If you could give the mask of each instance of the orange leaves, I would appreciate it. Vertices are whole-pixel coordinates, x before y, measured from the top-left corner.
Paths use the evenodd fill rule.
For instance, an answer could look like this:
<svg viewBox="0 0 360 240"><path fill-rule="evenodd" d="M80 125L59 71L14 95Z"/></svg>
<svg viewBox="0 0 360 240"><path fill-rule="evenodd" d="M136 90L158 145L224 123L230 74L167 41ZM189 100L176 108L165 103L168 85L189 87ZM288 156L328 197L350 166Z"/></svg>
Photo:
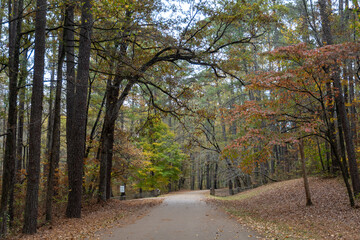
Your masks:
<svg viewBox="0 0 360 240"><path fill-rule="evenodd" d="M238 120L236 119L240 119L244 120L249 123L261 119L267 119L273 116L273 115L277 113L275 112L269 108L267 108L263 106L262 107L260 102L254 101L246 101L244 104L240 105L234 105L234 109L229 110L227 117L226 116L227 121L232 122Z"/></svg>

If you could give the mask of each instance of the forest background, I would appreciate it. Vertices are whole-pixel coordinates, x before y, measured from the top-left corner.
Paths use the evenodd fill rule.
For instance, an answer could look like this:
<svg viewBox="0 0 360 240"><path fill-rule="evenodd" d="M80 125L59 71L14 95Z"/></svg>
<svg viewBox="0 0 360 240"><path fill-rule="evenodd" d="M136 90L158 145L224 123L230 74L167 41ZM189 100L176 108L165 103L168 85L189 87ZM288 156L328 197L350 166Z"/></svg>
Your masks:
<svg viewBox="0 0 360 240"><path fill-rule="evenodd" d="M228 186L230 193L276 181L298 177L307 173L342 177L347 190L350 205L354 206L360 191L360 182L358 170L359 138L358 130L359 90L359 6L357 1L304 0L288 1L275 0L233 1L228 0L196 1L183 0L166 2L155 0L136 1L130 0L70 1L48 0L11 0L1 1L0 16L1 55L0 60L1 135L0 146L2 176L0 216L0 234L3 238L9 231L35 234L38 224L52 221L54 208L64 206L64 212L68 218L80 218L82 204L95 198L103 202L119 194L119 185L126 185L126 194L137 197L186 188L193 189L215 189ZM311 197L307 193L307 204L311 205Z"/></svg>

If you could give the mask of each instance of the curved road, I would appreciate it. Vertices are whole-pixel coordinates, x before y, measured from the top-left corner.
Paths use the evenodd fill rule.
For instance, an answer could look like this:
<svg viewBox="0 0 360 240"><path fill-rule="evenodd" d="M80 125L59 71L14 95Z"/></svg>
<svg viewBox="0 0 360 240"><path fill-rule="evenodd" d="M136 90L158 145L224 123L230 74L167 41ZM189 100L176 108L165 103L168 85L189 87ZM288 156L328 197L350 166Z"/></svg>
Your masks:
<svg viewBox="0 0 360 240"><path fill-rule="evenodd" d="M113 240L113 239L124 240L190 240L194 239L199 240L240 240L257 239L260 237L255 237L255 233L248 230L229 217L227 214L210 206L203 201L205 191L193 191L191 192L182 192L166 196L164 202L159 206L154 208L146 216L132 224L119 228L113 228L103 233L100 239Z"/></svg>

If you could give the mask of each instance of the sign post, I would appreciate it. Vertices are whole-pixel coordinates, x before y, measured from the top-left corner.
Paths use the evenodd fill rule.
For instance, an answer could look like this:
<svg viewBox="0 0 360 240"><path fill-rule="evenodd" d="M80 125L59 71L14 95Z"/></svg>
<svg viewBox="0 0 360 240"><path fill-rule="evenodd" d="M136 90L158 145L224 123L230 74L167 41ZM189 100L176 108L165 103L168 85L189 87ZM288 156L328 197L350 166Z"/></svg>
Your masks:
<svg viewBox="0 0 360 240"><path fill-rule="evenodd" d="M120 188L120 200L125 200L126 198L125 189L125 185L121 185Z"/></svg>

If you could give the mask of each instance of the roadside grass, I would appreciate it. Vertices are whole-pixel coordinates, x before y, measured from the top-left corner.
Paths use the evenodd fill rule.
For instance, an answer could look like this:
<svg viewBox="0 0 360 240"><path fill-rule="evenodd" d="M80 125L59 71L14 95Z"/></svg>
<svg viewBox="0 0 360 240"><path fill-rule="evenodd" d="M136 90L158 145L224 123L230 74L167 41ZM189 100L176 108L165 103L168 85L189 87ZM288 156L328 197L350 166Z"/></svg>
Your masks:
<svg viewBox="0 0 360 240"><path fill-rule="evenodd" d="M212 196L208 196L208 202L222 208L242 224L246 225L256 231L266 239L349 239L353 240L360 239L360 229L359 225L360 217L360 209L355 209L350 207L348 201L345 188L340 180L335 178L330 179L314 178L310 178L310 185L314 206L308 207L305 206L305 197L302 179L298 179L269 184L255 189L245 191L236 195L224 197Z"/></svg>

